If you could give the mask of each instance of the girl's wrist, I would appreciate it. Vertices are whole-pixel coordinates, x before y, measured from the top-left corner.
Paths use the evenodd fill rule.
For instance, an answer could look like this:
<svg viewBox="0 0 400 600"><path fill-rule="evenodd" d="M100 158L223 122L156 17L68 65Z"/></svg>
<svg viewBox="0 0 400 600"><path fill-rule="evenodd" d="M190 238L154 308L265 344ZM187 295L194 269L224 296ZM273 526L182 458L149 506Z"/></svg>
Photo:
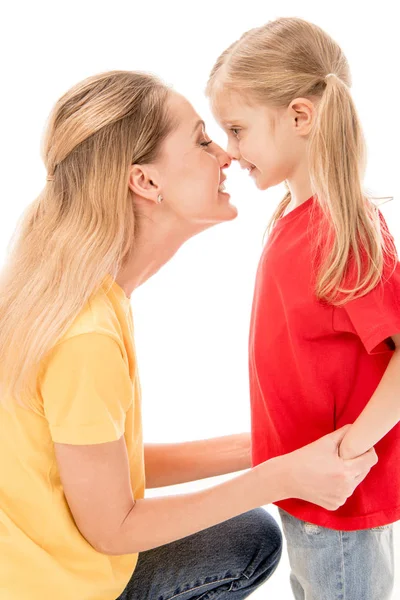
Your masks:
<svg viewBox="0 0 400 600"><path fill-rule="evenodd" d="M355 450L353 446L344 438L341 443L338 449L339 457L344 460L349 460L355 458L361 454Z"/></svg>

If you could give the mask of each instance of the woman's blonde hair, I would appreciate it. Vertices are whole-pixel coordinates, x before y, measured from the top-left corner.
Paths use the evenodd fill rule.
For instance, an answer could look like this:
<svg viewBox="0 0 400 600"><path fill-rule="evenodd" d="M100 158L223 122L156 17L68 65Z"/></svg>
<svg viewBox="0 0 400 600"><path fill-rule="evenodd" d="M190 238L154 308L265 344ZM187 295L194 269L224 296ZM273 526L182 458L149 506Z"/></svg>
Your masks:
<svg viewBox="0 0 400 600"><path fill-rule="evenodd" d="M6 406L5 398L11 398L21 405L34 408L30 401L37 391L37 379L41 361L67 330L93 293L97 291L108 273L114 278L125 263L133 246L139 223L128 182L130 164L151 163L157 158L162 143L174 126L166 108L169 88L154 76L139 72L110 71L86 79L72 88L58 100L50 116L43 142L42 153L49 179L40 195L24 212L9 245L7 259L0 277L0 400Z"/></svg>
<svg viewBox="0 0 400 600"><path fill-rule="evenodd" d="M313 191L321 207L330 231L329 235L324 231L316 241L320 261L316 281L316 295L320 300L339 305L366 294L379 283L384 269L386 258L395 259L396 251L392 240L380 218L378 210L362 185L366 156L365 142L356 109L350 92L351 78L348 63L339 45L318 26L298 18L280 18L263 26L250 30L221 54L211 72L206 91L213 102L217 102L220 91L238 93L250 103L265 104L274 107L287 107L296 97L317 97L316 118L308 143L310 177ZM291 199L289 190L270 220L269 231L283 214ZM353 276L349 279L349 270Z"/></svg>

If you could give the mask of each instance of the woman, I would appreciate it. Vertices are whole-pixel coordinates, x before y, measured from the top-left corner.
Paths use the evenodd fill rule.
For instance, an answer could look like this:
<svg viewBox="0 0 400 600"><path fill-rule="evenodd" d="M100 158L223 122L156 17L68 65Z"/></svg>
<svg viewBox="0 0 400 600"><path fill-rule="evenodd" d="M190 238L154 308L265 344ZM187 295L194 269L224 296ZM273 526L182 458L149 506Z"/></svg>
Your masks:
<svg viewBox="0 0 400 600"><path fill-rule="evenodd" d="M17 232L0 283L0 340L1 422L0 525L1 579L8 600L55 598L59 600L126 600L152 598L200 599L208 596L246 598L274 572L281 553L281 535L275 522L260 506L283 498L298 497L333 510L343 504L377 461L374 451L348 462L339 459L337 450L345 428L294 453L270 460L224 483L199 492L144 499L145 473L148 487L157 487L250 468L249 438L247 434L191 443L143 447L140 390L136 367L130 294L164 265L187 239L212 225L235 218L236 210L223 190L224 170L230 165L230 156L205 136L204 125L189 103L153 77L144 74L116 71L88 78L59 99L51 116L44 142L44 159L48 173L46 186L36 201L28 207Z"/></svg>

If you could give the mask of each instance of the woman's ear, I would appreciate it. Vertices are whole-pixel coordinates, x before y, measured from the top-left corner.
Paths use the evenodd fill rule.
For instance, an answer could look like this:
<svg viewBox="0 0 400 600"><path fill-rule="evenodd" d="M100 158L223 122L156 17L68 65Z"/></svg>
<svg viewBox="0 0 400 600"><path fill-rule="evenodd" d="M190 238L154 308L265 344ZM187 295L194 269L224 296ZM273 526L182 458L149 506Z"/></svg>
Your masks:
<svg viewBox="0 0 400 600"><path fill-rule="evenodd" d="M315 117L315 107L313 102L306 98L296 98L290 103L289 108L290 114L296 133L303 136L307 135L310 133Z"/></svg>
<svg viewBox="0 0 400 600"><path fill-rule="evenodd" d="M157 199L161 193L161 189L158 183L159 178L156 169L148 165L143 165L133 164L130 169L128 186L135 195L157 203Z"/></svg>

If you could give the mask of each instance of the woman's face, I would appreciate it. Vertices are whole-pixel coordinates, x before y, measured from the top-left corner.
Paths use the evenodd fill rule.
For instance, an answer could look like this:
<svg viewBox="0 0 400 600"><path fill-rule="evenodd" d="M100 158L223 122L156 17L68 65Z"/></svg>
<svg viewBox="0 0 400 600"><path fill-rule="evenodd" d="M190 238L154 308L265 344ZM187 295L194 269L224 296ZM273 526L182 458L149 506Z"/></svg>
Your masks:
<svg viewBox="0 0 400 600"><path fill-rule="evenodd" d="M203 229L214 224L234 219L237 215L237 210L230 202L230 195L224 192L222 184L226 177L223 171L231 164L231 159L227 153L207 136L204 124L187 99L172 91L169 100L169 111L176 126L163 143L159 157L153 165L157 171L157 183L163 198L163 209L171 211L178 220L187 224L188 228Z"/></svg>

